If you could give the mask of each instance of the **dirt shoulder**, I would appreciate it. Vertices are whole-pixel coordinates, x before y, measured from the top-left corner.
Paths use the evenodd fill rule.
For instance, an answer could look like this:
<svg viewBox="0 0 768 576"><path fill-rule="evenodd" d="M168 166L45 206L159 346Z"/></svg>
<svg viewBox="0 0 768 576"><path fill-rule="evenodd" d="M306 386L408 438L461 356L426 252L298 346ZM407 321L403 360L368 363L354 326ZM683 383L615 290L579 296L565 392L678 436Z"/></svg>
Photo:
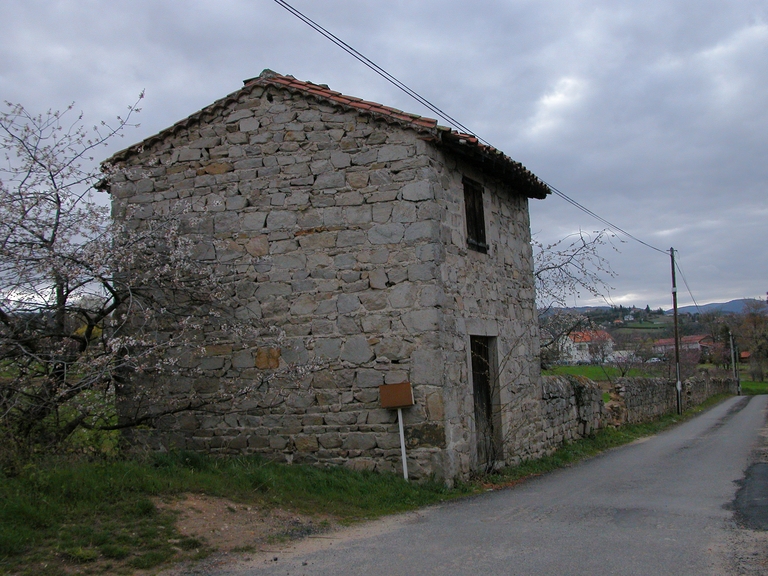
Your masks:
<svg viewBox="0 0 768 576"><path fill-rule="evenodd" d="M328 531L337 524L331 517L312 517L275 508L271 509L237 503L223 498L202 495L188 494L185 498L162 504L159 506L180 513L176 526L181 533L187 536L203 539L211 546L222 551L233 551L262 547L268 543L283 540L289 540Z"/></svg>
<svg viewBox="0 0 768 576"><path fill-rule="evenodd" d="M389 532L404 524L419 522L423 514L421 510L397 514L349 526L343 526L335 522L326 522L278 510L269 512L263 511L264 523L259 516L259 512L252 511L251 522L245 520L239 526L243 527L242 534L235 536L235 524L222 522L228 518L221 506L230 514L226 500L206 497L202 497L210 506L208 520L204 521L193 511L183 511L178 527L187 536L200 537L201 531L208 530L212 538L206 541L211 545L219 544L217 552L202 560L178 564L161 572L159 576L209 576L233 573L251 573L261 566L285 561L337 546L345 542L368 538ZM254 518L259 527L249 534ZM303 522L303 527L297 529L298 524ZM192 497L192 501L197 501L197 497Z"/></svg>
<svg viewBox="0 0 768 576"><path fill-rule="evenodd" d="M308 536L326 534L338 528L339 524L335 519L327 516L309 516L276 508L268 508L234 502L228 499L196 494L188 494L179 499L155 501L158 508L175 512L179 515L175 526L184 537L197 539L204 545L200 548L214 551L208 558L197 563L187 561L161 573L169 576L173 575L205 573L210 565L221 565L254 555L269 554L280 551L287 545Z"/></svg>

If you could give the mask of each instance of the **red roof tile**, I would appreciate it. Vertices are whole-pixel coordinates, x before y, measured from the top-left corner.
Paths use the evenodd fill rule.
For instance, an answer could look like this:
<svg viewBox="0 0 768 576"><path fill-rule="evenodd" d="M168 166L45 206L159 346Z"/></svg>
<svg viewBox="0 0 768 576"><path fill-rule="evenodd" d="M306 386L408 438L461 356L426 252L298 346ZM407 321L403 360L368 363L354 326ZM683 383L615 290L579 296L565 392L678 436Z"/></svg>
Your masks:
<svg viewBox="0 0 768 576"><path fill-rule="evenodd" d="M601 330L595 331L579 331L570 333L568 337L575 343L602 342L612 341L613 339L608 332Z"/></svg>
<svg viewBox="0 0 768 576"><path fill-rule="evenodd" d="M688 336L680 336L680 344L709 344L704 342L706 340L712 340L712 337L708 335L692 335ZM674 346L675 342L675 338L666 338L664 339L660 339L655 341L653 345L658 347L663 346Z"/></svg>
<svg viewBox="0 0 768 576"><path fill-rule="evenodd" d="M248 91L257 86L271 86L296 92L359 112L390 123L396 123L413 129L420 133L424 139L444 147L496 176L516 191L532 198L545 198L550 192L549 187L522 165L491 146L482 143L476 136L459 132L438 124L437 120L409 113L374 102L367 101L331 90L328 86L298 80L291 76L284 76L269 70L264 70L260 76L245 81L242 89L216 102L154 136L114 155L109 161L119 161L193 121L198 120L204 115L228 104L239 97L243 91Z"/></svg>
<svg viewBox="0 0 768 576"><path fill-rule="evenodd" d="M437 128L437 123L436 119L426 118L375 102L364 100L360 98L342 94L329 88L325 85L320 85L309 82L300 81L290 76L284 76L269 70L266 70L258 77L244 81L245 87L257 85L265 86L270 85L288 88L321 97L331 101L341 103L365 113L374 112L392 119L414 124L422 128Z"/></svg>

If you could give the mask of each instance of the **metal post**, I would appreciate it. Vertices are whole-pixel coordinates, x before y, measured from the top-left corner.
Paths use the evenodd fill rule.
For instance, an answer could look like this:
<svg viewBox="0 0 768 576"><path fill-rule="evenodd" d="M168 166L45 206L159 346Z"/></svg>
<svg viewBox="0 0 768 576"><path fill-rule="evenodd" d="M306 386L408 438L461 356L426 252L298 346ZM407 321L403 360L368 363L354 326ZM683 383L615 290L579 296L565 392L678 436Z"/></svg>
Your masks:
<svg viewBox="0 0 768 576"><path fill-rule="evenodd" d="M676 376L677 414L682 414L682 389L680 369L680 345L679 340L678 317L676 274L674 255L674 248L670 248L672 279L673 312L674 320L674 332L675 354Z"/></svg>
<svg viewBox="0 0 768 576"><path fill-rule="evenodd" d="M406 456L406 452L404 432L403 421L402 408L398 408L398 414L399 432L400 438L401 454L403 469L403 476L405 480L408 480L408 472Z"/></svg>

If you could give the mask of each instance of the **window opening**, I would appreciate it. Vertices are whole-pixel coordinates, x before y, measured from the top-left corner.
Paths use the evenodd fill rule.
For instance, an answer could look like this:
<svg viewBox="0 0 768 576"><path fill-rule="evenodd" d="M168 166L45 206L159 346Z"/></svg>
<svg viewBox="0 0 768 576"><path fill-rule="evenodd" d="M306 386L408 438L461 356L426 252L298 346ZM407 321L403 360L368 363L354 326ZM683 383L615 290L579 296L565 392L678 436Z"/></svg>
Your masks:
<svg viewBox="0 0 768 576"><path fill-rule="evenodd" d="M464 190L465 210L467 230L467 240L468 248L483 253L487 253L488 247L486 240L486 235L483 204L483 187L478 183L466 178L463 180Z"/></svg>

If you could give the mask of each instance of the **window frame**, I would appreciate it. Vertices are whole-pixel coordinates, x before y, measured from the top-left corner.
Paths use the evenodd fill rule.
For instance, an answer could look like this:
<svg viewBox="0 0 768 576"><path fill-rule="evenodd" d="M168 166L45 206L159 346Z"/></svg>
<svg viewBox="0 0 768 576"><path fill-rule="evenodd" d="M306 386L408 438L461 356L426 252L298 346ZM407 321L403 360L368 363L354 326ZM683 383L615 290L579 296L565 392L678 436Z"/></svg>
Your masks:
<svg viewBox="0 0 768 576"><path fill-rule="evenodd" d="M484 190L482 184L464 176L463 181L467 243L467 247L471 250L482 253L487 254L490 247L487 241L486 229L484 213Z"/></svg>

